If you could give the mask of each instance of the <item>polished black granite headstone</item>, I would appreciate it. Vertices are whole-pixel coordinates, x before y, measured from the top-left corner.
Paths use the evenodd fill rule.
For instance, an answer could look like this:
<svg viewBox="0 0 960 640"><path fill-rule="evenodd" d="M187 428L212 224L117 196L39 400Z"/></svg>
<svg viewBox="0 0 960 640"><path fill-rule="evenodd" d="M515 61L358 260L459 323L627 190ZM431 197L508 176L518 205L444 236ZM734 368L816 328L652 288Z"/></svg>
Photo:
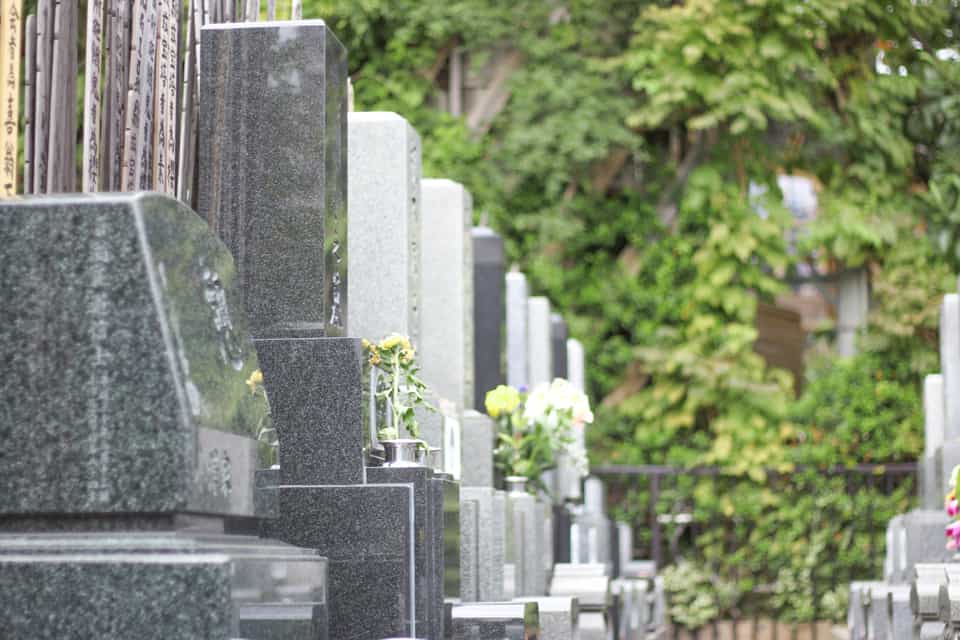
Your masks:
<svg viewBox="0 0 960 640"><path fill-rule="evenodd" d="M504 254L502 238L489 228L482 226L472 228L474 267L474 323L475 397L474 406L479 410L483 410L486 393L503 383L502 352L502 336L504 320Z"/></svg>
<svg viewBox="0 0 960 640"><path fill-rule="evenodd" d="M0 449L0 523L22 516L38 517L95 514L103 521L111 514L170 514L186 512L252 516L256 425L268 411L264 399L251 394L244 381L259 365L246 328L234 265L230 254L196 214L170 198L148 195L67 196L0 202L0 294L4 300L0 336L5 375L0 376L0 438L13 445Z"/></svg>
<svg viewBox="0 0 960 640"><path fill-rule="evenodd" d="M242 282L254 337L307 337L343 335L347 310L347 266L346 143L347 51L321 20L206 25L201 33L198 209L235 255Z"/></svg>
<svg viewBox="0 0 960 640"><path fill-rule="evenodd" d="M552 354L551 358L553 365L553 377L566 379L568 375L568 363L567 350L568 328L566 323L559 314L555 313L551 315L551 348Z"/></svg>

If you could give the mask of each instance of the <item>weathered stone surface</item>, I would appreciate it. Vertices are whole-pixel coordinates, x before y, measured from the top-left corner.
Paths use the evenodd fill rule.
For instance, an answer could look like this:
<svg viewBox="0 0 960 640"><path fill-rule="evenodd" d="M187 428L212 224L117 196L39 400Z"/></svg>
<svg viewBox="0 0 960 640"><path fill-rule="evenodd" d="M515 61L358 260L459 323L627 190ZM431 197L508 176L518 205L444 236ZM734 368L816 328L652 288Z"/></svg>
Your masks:
<svg viewBox="0 0 960 640"><path fill-rule="evenodd" d="M0 261L0 287L5 301L0 334L5 370L0 386L4 410L0 423L0 436L17 446L0 450L0 513L9 517L33 514L167 514L185 511L253 516L254 433L267 408L263 399L251 395L244 381L259 366L245 325L233 259L197 215L171 199L154 195L107 195L92 197L69 196L0 203L0 236L4 260Z"/></svg>
<svg viewBox="0 0 960 640"><path fill-rule="evenodd" d="M242 282L252 331L256 338L343 336L347 320L348 279L347 274L347 58L345 48L321 20L287 22L210 24L201 30L202 55L200 59L199 170L198 209L234 254Z"/></svg>

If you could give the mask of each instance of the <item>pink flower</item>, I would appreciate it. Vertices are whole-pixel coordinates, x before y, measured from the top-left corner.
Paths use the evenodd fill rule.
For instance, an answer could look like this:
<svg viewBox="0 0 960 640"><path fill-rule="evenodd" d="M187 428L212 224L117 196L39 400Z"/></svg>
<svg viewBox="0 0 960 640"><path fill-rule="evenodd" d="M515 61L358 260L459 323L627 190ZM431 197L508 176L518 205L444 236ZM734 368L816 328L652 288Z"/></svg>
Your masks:
<svg viewBox="0 0 960 640"><path fill-rule="evenodd" d="M946 512L949 517L956 517L960 511L960 504L958 504L958 500L954 498L954 499L948 501L946 505Z"/></svg>
<svg viewBox="0 0 960 640"><path fill-rule="evenodd" d="M947 537L956 538L960 537L960 521L951 523L947 526L945 532Z"/></svg>
<svg viewBox="0 0 960 640"><path fill-rule="evenodd" d="M957 549L958 548L958 544L957 539L953 538L951 538L947 541L946 545L946 549L952 551Z"/></svg>

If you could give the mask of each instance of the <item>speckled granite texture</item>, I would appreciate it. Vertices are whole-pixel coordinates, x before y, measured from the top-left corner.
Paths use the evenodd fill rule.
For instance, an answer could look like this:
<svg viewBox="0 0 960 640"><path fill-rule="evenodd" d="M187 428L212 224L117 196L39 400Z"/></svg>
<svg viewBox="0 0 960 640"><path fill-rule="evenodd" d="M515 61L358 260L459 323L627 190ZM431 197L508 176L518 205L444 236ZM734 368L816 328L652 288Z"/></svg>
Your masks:
<svg viewBox="0 0 960 640"><path fill-rule="evenodd" d="M411 526L414 519L414 488L408 484L399 485L315 486L282 486L274 488L280 518L264 522L264 534L288 543L316 550L329 559L329 636L338 640L363 640L410 635L416 589L412 574L413 564L414 531ZM421 627L417 637L426 637Z"/></svg>
<svg viewBox="0 0 960 640"><path fill-rule="evenodd" d="M135 195L61 196L0 202L0 292L4 300L0 336L4 373L0 378L0 438L17 446L0 449L0 515L162 513L188 510L251 516L255 446L251 438L266 403L250 394L244 382L258 364L246 330L233 259L196 213L162 195Z"/></svg>
<svg viewBox="0 0 960 640"><path fill-rule="evenodd" d="M6 559L13 558L22 563L29 559L42 566L49 562L70 563L82 557L89 567L97 564L147 566L162 557L214 556L226 558L230 565L228 595L232 603L226 613L233 628L239 623L242 627L248 618L257 631L243 636L249 640L268 640L283 632L287 640L315 640L326 637L327 601L327 562L314 551L256 537L179 531L138 532L124 531L108 533L44 533L0 535L0 573ZM37 589L60 589L58 574L33 569ZM128 600L135 606L139 594L120 591L111 596L118 602ZM126 617L119 605L115 611L103 611L104 615ZM292 632L300 628L299 635Z"/></svg>
<svg viewBox="0 0 960 640"><path fill-rule="evenodd" d="M363 482L362 370L360 340L352 338L318 338L314 339L259 339L255 341L262 365L266 387L271 401L272 416L279 435L281 464L280 483L290 485L359 484Z"/></svg>
<svg viewBox="0 0 960 640"><path fill-rule="evenodd" d="M256 337L307 337L343 335L347 316L347 180L346 50L321 20L207 25L201 31L202 47L200 93L198 209L234 253L244 288L252 330Z"/></svg>
<svg viewBox="0 0 960 640"><path fill-rule="evenodd" d="M105 640L226 640L233 637L229 558L223 555L187 555L171 554L111 556L77 554L46 556L0 556L0 627L5 640L87 640L94 638Z"/></svg>
<svg viewBox="0 0 960 640"><path fill-rule="evenodd" d="M442 573L438 568L438 546L442 546L442 531L438 531L434 525L437 515L434 510L436 502L436 489L432 481L433 471L425 467L412 467L398 468L379 467L367 469L368 482L381 484L394 483L404 483L412 486L414 499L415 576L416 590L416 613L417 627L422 630L417 634L426 637L437 637L437 617L442 606L442 598L437 585L442 582Z"/></svg>

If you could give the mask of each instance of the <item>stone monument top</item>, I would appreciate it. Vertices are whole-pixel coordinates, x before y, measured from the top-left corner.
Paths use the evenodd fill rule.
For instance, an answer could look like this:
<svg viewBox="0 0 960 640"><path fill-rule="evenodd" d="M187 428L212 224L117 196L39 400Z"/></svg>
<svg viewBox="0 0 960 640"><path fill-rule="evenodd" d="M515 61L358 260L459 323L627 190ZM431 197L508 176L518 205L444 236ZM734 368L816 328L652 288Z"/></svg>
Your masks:
<svg viewBox="0 0 960 640"><path fill-rule="evenodd" d="M265 398L251 394L246 381L259 364L248 333L233 258L197 214L168 197L147 194L8 200L0 204L0 234L3 258L0 262L0 290L5 300L0 345L6 367L0 383L0 433L6 445L0 453L1 516L167 514L187 512L226 515L253 515L252 489L256 455L255 431L267 411Z"/></svg>

